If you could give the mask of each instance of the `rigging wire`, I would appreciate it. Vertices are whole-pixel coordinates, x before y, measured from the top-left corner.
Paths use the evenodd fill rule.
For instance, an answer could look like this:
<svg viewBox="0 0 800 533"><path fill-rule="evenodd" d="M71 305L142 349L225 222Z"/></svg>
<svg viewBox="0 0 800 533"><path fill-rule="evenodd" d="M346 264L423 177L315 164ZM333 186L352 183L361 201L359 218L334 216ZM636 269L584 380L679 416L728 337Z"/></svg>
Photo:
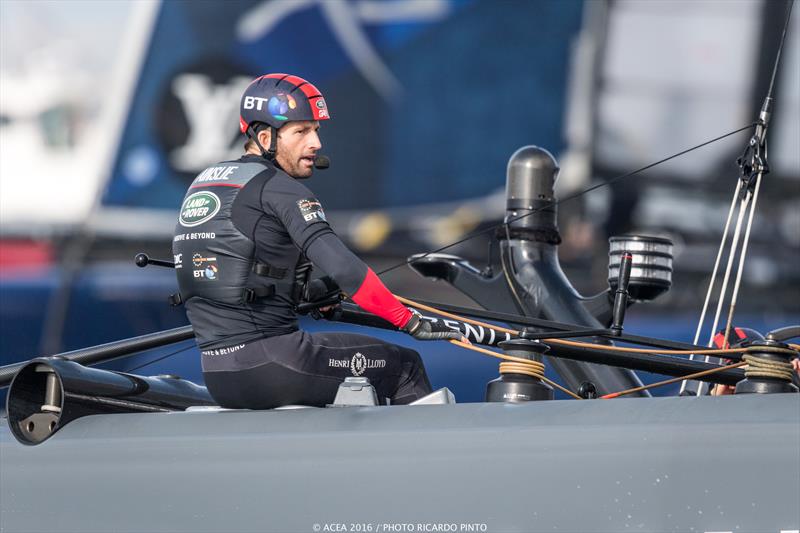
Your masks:
<svg viewBox="0 0 800 533"><path fill-rule="evenodd" d="M468 344L455 340L449 341L459 347L501 359L517 361L513 365L521 364L516 367L509 367L509 371L526 374L539 379L558 389L572 397L580 400L585 399L546 377L542 374L543 370L541 363L537 366L533 364L537 362L504 355L494 351ZM675 383L684 380L692 379L709 375L726 370L733 369L749 365L747 360L733 364L719 367L665 380L647 385L607 394L600 397L600 399L612 399L621 396Z"/></svg>
<svg viewBox="0 0 800 533"><path fill-rule="evenodd" d="M129 369L125 372L132 372L134 371L158 362L172 356L176 355L189 349L195 346L194 341L192 341L186 346L175 351L169 353L165 355L159 357L155 359Z"/></svg>
<svg viewBox="0 0 800 533"><path fill-rule="evenodd" d="M729 281L732 268L734 262L740 239L742 225L744 217L753 194L748 190L745 196L742 200L741 198L738 214L726 267L715 315L707 346L712 346L727 291Z"/></svg>
<svg viewBox="0 0 800 533"><path fill-rule="evenodd" d="M728 291L728 284L730 280L733 265L740 241L741 230L744 217L748 210L752 196L752 192L747 190L746 195L740 200L739 204L738 213L725 270L723 278L712 327L709 334L709 339L706 345L709 347L713 346L714 340L725 299ZM703 396L706 392L707 385L702 383L697 386L696 396ZM722 348L728 348L727 337L723 344ZM708 363L712 360L706 355L703 360ZM741 178L736 189L740 190ZM742 256L740 253L740 267L742 264ZM716 359L715 364L720 362Z"/></svg>
<svg viewBox="0 0 800 533"><path fill-rule="evenodd" d="M634 175L755 126L767 124L758 121L719 136L627 173L612 178L572 194L552 203L549 207L554 207L593 191ZM562 339L542 339L551 343L605 350L639 353L680 354L723 354L747 352L747 348L711 350L661 350L607 346ZM505 226L508 232L508 224L525 218L542 210L543 206L473 233L449 244L427 252L411 260L407 260L377 272L379 276L428 256L445 250L484 234L494 231L500 227ZM517 336L520 332L440 311L398 296L400 301L421 309L425 309L443 316L447 316L461 321ZM735 364L693 374L687 376L615 393L614 397L670 383L745 365L745 362ZM790 0L787 14L766 100L771 100L777 71L794 1ZM492 356L511 360L530 365L531 361L504 355L453 340L451 343L479 352L489 352ZM134 371L190 349L194 345L187 346L130 369ZM696 344L707 307L709 296L714 280L713 275L694 342ZM743 263L741 258L734 289L734 295L738 294L738 289ZM743 255L747 245L753 211L751 211L743 247ZM542 376L551 385L574 397L580 397ZM729 329L735 303L735 296L729 314L727 329ZM725 239L724 235L717 259L718 264ZM760 182L761 173L759 173L756 189L756 196ZM796 351L800 346L790 345ZM726 233L731 214L726 225ZM715 265L714 277L718 266Z"/></svg>
<svg viewBox="0 0 800 533"><path fill-rule="evenodd" d="M600 399L609 399L654 388L709 375L726 370L747 366L755 369L749 375L761 375L791 380L793 368L790 363L775 362L747 352L772 352L785 354L791 350L796 351L800 346L791 343L788 349L779 347L761 346L705 350L661 350L608 346L561 339L542 339L543 343L558 344L602 350L639 353L673 354L720 354L745 353L742 361L673 378L654 383L603 395ZM448 341L459 347L501 359L515 362L514 366L508 366L509 370L527 374L542 380L574 398L584 399L543 375L544 367L542 363L506 355L457 340ZM421 304L409 299L395 295L398 300L405 304L450 318L500 332L518 336L520 332L439 310L434 307Z"/></svg>
<svg viewBox="0 0 800 533"><path fill-rule="evenodd" d="M701 333L713 289L719 269L721 259L729 231L730 225L735 209L736 203L742 183L741 180L737 180L737 183L730 206L722 237L716 258L705 299L692 344L697 344Z"/></svg>
<svg viewBox="0 0 800 533"><path fill-rule="evenodd" d="M609 179L572 194L552 203L549 207L554 207L595 190L609 185L642 172L713 143L751 128L758 123L752 123L716 137L694 146L632 171ZM427 252L411 260L407 260L377 272L379 276L428 256L445 250L484 234L494 231L498 228L504 226L508 229L508 224L525 218L538 212L544 208L537 208L526 213L509 219L485 229L475 232L447 245ZM517 331L486 324L462 317L458 318L464 322L476 324L510 334L518 335ZM187 347L129 370L133 371L181 352ZM445 312L433 311L444 316L448 316ZM653 353L665 353L662 351L652 350ZM627 351L631 349L617 348L617 350ZM415 303L415 306L424 309L425 307ZM571 341L557 341L566 344ZM597 348L601 345L590 345ZM399 298L402 302L405 299Z"/></svg>
<svg viewBox="0 0 800 533"><path fill-rule="evenodd" d="M716 278L719 271L720 263L728 236L733 215L736 210L736 206L743 181L738 179L731 202L723 233L705 298L693 341L693 344L697 345L705 320L706 315L716 281ZM683 381L678 394L682 395L688 386L690 381ZM695 360L695 355L691 355L689 360ZM705 362L708 362L708 356L705 356ZM702 384L698 386L698 391L702 388Z"/></svg>
<svg viewBox="0 0 800 533"><path fill-rule="evenodd" d="M708 346L712 346L721 311L727 292L727 285L730 278L731 269L739 242L739 233L743 216L748 208L748 202L753 198L742 244L742 248L725 328L725 334L722 348L728 348L728 336L732 326L745 259L762 175L768 171L767 160L767 144L766 135L772 112L774 85L791 16L794 0L789 0L786 5L786 13L781 37L774 63L768 90L760 110L756 128L748 144L738 162L741 169L741 173L724 231L717 258L695 337L694 344L696 344L705 319L705 313L718 269L720 257L727 237L730 219L737 194L744 183L747 188L747 193L740 203L738 220L719 297L716 313L710 335ZM697 396L704 394L705 384L700 384L697 389ZM681 384L681 394L688 387L688 381ZM754 176L756 176L755 193L752 188ZM705 361L710 362L707 355Z"/></svg>
<svg viewBox="0 0 800 533"><path fill-rule="evenodd" d="M492 232L505 225L525 218L539 212L545 208L549 209L593 191L634 175L713 143L756 126L759 122L754 122L747 125L704 142L627 173L616 176L610 179L569 195L546 206L538 208L483 229L472 233L458 240L410 259L401 262L377 272L379 276L411 263L418 261L432 254L438 253L479 236Z"/></svg>
<svg viewBox="0 0 800 533"><path fill-rule="evenodd" d="M783 29L780 44L776 56L776 60L774 65L767 96L767 98L771 98L773 93L774 85L783 48L787 32L788 26L790 22L792 9L794 4L794 0L789 0Z"/></svg>
<svg viewBox="0 0 800 533"><path fill-rule="evenodd" d="M745 259L747 252L752 224L758 198L761 181L763 172L759 172L756 181L752 202L743 240L741 253L736 277L733 290L725 331L723 348L727 347L728 339L737 302L740 285Z"/></svg>

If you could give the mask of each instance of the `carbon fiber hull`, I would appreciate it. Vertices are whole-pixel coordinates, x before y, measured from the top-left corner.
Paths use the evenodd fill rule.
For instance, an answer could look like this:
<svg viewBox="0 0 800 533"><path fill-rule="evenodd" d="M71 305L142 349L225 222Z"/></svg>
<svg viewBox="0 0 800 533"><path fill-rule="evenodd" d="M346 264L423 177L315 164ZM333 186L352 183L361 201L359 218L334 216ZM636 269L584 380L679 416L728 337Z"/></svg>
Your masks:
<svg viewBox="0 0 800 533"><path fill-rule="evenodd" d="M719 397L632 399L397 407L360 407L266 411L224 411L99 415L76 419L39 446L23 446L12 437L4 419L0 428L0 530L65 532L148 531L236 532L385 531L595 531L783 531L800 529L800 394L774 394Z"/></svg>

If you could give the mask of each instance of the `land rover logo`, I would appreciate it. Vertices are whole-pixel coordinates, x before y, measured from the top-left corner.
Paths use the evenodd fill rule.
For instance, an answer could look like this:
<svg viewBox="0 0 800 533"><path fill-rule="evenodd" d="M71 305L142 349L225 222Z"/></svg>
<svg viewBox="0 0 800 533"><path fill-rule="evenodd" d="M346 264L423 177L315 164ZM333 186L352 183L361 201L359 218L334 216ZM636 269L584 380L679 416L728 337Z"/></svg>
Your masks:
<svg viewBox="0 0 800 533"><path fill-rule="evenodd" d="M185 227L192 227L197 226L209 220L217 214L221 205L220 199L214 193L203 191L191 194L182 203L179 219L180 224Z"/></svg>

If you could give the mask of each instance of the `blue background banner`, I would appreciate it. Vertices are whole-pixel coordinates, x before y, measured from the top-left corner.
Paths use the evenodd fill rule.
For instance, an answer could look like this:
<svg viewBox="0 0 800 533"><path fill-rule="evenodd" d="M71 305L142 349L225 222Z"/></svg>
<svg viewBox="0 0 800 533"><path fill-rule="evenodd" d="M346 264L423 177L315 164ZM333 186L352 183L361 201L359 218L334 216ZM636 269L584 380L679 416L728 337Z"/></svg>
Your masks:
<svg viewBox="0 0 800 533"><path fill-rule="evenodd" d="M266 72L289 72L310 80L325 93L333 119L322 127L323 151L331 157L332 167L313 180L312 187L329 209L385 207L478 197L503 186L507 157L520 145L537 143L556 153L563 147L562 132L570 44L581 25L582 1L574 0L551 2L437 0L407 4L405 12L370 8L371 2L164 2L160 8L103 201L105 206L177 209L188 182L207 165L241 154L244 138L238 133L238 106L241 92L251 79Z"/></svg>

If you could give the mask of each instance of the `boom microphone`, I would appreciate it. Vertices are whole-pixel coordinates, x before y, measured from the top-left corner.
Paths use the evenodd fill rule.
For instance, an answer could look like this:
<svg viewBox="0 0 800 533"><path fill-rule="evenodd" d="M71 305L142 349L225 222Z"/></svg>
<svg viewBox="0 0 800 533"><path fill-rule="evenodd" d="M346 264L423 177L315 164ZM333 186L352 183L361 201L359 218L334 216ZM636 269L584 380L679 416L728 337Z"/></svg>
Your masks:
<svg viewBox="0 0 800 533"><path fill-rule="evenodd" d="M323 155L316 155L314 159L314 164L313 162L315 168L321 170L329 168L330 164L330 160L327 156Z"/></svg>

